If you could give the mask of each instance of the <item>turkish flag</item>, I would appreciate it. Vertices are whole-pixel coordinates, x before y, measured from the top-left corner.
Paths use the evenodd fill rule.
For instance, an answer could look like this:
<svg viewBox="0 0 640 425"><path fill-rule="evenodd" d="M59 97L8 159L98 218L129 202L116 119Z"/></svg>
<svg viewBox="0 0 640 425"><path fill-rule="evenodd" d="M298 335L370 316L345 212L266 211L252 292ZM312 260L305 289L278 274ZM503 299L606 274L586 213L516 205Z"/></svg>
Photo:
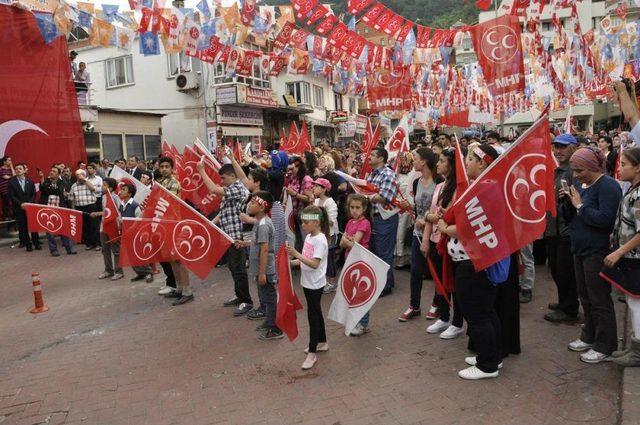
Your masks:
<svg viewBox="0 0 640 425"><path fill-rule="evenodd" d="M195 274L202 279L206 277L233 243L232 239L205 217L192 208L183 201L172 194L160 185L155 183L147 200L147 205L143 212L142 218L151 218L154 222L165 221L176 221L175 226L170 234L158 235L160 226L150 226L148 238L152 240L160 235L171 247L171 253L172 259L180 261ZM125 234L123 229L122 241L124 246ZM134 246L139 247L141 243L137 242Z"/></svg>
<svg viewBox="0 0 640 425"><path fill-rule="evenodd" d="M456 201L453 207L457 229L457 236L464 246L477 271L483 270L535 240L544 232L546 225L546 211L555 214L554 173L556 166L551 150L548 116L546 113L481 174Z"/></svg>
<svg viewBox="0 0 640 425"><path fill-rule="evenodd" d="M103 233L105 233L110 240L116 239L119 236L118 221L119 212L117 208L111 192L107 192L105 195L105 208L103 211L102 223L103 227Z"/></svg>
<svg viewBox="0 0 640 425"><path fill-rule="evenodd" d="M291 341L294 341L298 334L296 315L296 310L302 310L302 306L293 289L288 255L286 251L286 245L282 244L276 256L276 261L278 280L277 290L278 292L276 312L276 326L284 332Z"/></svg>
<svg viewBox="0 0 640 425"><path fill-rule="evenodd" d="M361 245L356 243L347 256L339 279L338 288L328 314L329 319L345 325L345 335L349 335L362 318L373 306L382 292L386 283L387 272L390 266Z"/></svg>
<svg viewBox="0 0 640 425"><path fill-rule="evenodd" d="M298 145L299 134L296 123L293 120L290 127L290 131L288 137L284 146L281 146L280 149L285 151L288 153L293 153L293 149Z"/></svg>
<svg viewBox="0 0 640 425"><path fill-rule="evenodd" d="M443 115L440 119L440 124L443 125L456 127L467 128L471 126L469 119L469 109L460 111L454 112Z"/></svg>
<svg viewBox="0 0 640 425"><path fill-rule="evenodd" d="M472 26L470 31L474 48L476 54L489 90L493 96L509 93L515 91L523 93L525 86L523 55L521 44L519 17L510 15L504 15L495 19Z"/></svg>
<svg viewBox="0 0 640 425"><path fill-rule="evenodd" d="M456 193L457 197L461 196L468 187L469 185L469 180L466 171L464 156L462 153L459 141L455 145L455 157L454 155L455 162L456 184ZM457 135L456 138L457 141Z"/></svg>
<svg viewBox="0 0 640 425"><path fill-rule="evenodd" d="M83 217L81 211L65 208L29 203L23 203L27 217L29 232L44 232L56 235L61 235L66 236L76 242L80 242L82 238L82 223Z"/></svg>
<svg viewBox="0 0 640 425"><path fill-rule="evenodd" d="M206 216L220 209L221 200L220 197L210 192L204 183L203 179L197 169L197 164L203 156L187 145L184 151L184 160L181 168L178 174L181 190L180 195L183 200L189 200L200 212ZM221 185L222 181L218 173L210 161L204 160L205 172L216 184Z"/></svg>
<svg viewBox="0 0 640 425"><path fill-rule="evenodd" d="M312 151L313 147L310 141L310 136L306 122L307 121L303 121L299 132L298 143L297 147L293 149L293 153L297 153L301 155L308 151Z"/></svg>
<svg viewBox="0 0 640 425"><path fill-rule="evenodd" d="M86 155L76 93L72 79L65 36L59 36L48 45L44 41L33 13L19 8L2 5L0 9L0 26L2 33L0 40L0 55L3 61L0 70L0 157L8 156L13 158L13 164L24 162L34 174L39 170L49 170L52 163L76 164L80 160L86 161Z"/></svg>

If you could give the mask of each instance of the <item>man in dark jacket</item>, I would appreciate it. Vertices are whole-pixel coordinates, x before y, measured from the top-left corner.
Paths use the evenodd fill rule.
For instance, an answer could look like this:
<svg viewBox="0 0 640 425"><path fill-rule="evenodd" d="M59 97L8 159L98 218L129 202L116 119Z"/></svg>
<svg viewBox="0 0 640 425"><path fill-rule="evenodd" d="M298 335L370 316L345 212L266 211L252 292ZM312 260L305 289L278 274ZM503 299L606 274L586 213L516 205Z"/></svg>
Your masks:
<svg viewBox="0 0 640 425"><path fill-rule="evenodd" d="M579 306L573 258L569 233L569 227L560 211L561 204L569 201L558 198L558 192L562 187L563 181L569 186L574 185L578 187L578 183L573 180L572 171L569 161L578 146L577 140L570 134L563 134L556 137L553 142L553 149L554 155L559 164L555 171L554 188L556 194L557 212L555 218L548 213L545 234L549 267L558 291L558 303L552 303L548 305L550 311L544 316L545 320L553 322L571 322L577 319Z"/></svg>
<svg viewBox="0 0 640 425"><path fill-rule="evenodd" d="M65 195L64 183L60 177L60 169L54 166L50 171L48 177L40 186L40 203L45 205L69 208ZM48 245L51 255L55 257L59 256L56 240L54 234L46 233ZM68 255L75 255L76 253L73 249L72 241L68 237L61 235L60 237L63 245Z"/></svg>
<svg viewBox="0 0 640 425"><path fill-rule="evenodd" d="M14 215L18 227L20 244L26 247L27 252L31 252L35 246L35 250L42 250L37 232L32 232L29 236L27 217L22 203L32 203L35 201L36 191L34 183L25 174L26 168L25 164L17 164L15 167L15 175L9 181L9 196L13 205Z"/></svg>

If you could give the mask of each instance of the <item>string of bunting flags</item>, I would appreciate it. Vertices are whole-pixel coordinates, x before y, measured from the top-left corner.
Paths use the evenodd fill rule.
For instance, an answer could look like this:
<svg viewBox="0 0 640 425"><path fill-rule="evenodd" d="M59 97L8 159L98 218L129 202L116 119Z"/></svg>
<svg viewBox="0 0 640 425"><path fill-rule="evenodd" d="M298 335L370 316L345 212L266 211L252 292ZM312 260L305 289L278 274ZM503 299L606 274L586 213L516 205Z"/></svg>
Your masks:
<svg viewBox="0 0 640 425"><path fill-rule="evenodd" d="M348 0L349 20L334 14L330 6L317 0L291 0L291 5L256 5L254 0L246 0L224 6L218 1L213 4L200 0L195 9L167 7L159 0L129 0L130 11L105 3L100 10L93 3L59 0L53 13L35 12L43 36L48 42L78 26L88 32L90 44L130 50L136 37L140 37L140 50L143 55L159 55L162 47L165 53L183 52L204 62L222 66L228 75L251 75L257 62L263 75L277 76L284 72L294 75L310 74L326 77L335 93L368 98L371 113L391 111L413 111L417 127L430 127L440 121L452 123L487 123L496 118L534 109L542 110L547 104L553 110L601 99L607 101L609 83L623 74L637 78L640 74L640 26L638 20L628 21L624 3L605 18L593 28L583 32L578 9L580 1L558 0L503 0L500 6L503 16L476 25L445 29L423 26L403 17L376 0ZM477 62L456 66L451 62L452 49L462 44L470 36ZM366 39L355 30L358 22L393 39L391 46L382 46ZM544 8L551 11L553 32L542 31L541 18ZM248 40L261 50L243 48ZM558 13L566 9L570 15L560 20ZM486 6L480 0L478 8Z"/></svg>

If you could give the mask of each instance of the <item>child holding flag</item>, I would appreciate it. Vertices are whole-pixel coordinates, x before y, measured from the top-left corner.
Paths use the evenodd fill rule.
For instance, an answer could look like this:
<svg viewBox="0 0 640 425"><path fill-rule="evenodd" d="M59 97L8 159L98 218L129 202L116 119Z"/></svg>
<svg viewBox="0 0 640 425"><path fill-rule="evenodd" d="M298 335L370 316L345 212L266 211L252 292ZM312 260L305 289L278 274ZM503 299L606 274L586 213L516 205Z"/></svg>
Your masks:
<svg viewBox="0 0 640 425"><path fill-rule="evenodd" d="M105 279L110 278L115 281L124 277L123 270L119 263L120 244L118 235L108 234L105 231L105 217L100 222L100 237L105 271L97 277L100 279ZM116 192L117 183L115 179L110 177L105 177L102 181L102 193L106 194L102 198L102 211L90 213L93 217L104 216L106 210L110 210L112 213L117 214L121 203L120 199Z"/></svg>
<svg viewBox="0 0 640 425"><path fill-rule="evenodd" d="M346 258L356 242L368 250L371 234L371 204L366 196L358 194L351 194L347 200L347 205L350 218L345 229L344 235L340 242L341 248L345 249L345 258ZM360 336L369 331L368 325L370 316L368 311L362 318L355 328L350 334L352 336Z"/></svg>
<svg viewBox="0 0 640 425"><path fill-rule="evenodd" d="M328 347L323 316L321 306L321 299L326 281L326 274L328 254L328 240L330 233L328 215L323 208L311 205L303 209L301 216L302 224L302 231L307 234L304 243L302 253L287 245L287 254L295 259L290 263L295 266L299 265L301 269L301 276L300 280L307 302L307 308L310 333L310 340L306 358L302 365L303 370L311 369L317 361L316 351L327 351Z"/></svg>
<svg viewBox="0 0 640 425"><path fill-rule="evenodd" d="M256 281L260 300L265 309L265 323L257 329L262 332L259 337L263 340L278 339L283 338L283 332L275 325L276 311L276 285L277 281L275 259L275 232L273 224L268 215L274 200L269 192L261 190L252 195L247 210L255 219L252 241L236 240L235 245L239 248L250 247L249 258L249 275L251 279Z"/></svg>

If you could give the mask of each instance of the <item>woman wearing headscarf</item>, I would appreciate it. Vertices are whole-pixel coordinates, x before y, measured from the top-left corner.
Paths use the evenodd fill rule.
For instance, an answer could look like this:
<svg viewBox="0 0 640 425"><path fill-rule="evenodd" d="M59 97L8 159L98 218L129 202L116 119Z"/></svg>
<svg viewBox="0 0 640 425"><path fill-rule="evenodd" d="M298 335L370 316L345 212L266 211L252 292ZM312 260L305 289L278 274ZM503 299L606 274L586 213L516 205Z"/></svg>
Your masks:
<svg viewBox="0 0 640 425"><path fill-rule="evenodd" d="M571 186L568 192L561 188L561 197L566 197L571 202L562 204L561 210L569 223L570 235L578 293L585 317L580 337L569 344L568 348L573 351L585 352L579 356L581 360L588 363L598 363L607 359L617 347L617 331L614 307L611 297L611 288L599 275L603 265L603 261L610 251L610 235L614 227L617 211L622 195L619 184L612 178L606 174L606 158L601 151L591 148L580 148L572 155L570 162L574 176L582 186L578 188Z"/></svg>

